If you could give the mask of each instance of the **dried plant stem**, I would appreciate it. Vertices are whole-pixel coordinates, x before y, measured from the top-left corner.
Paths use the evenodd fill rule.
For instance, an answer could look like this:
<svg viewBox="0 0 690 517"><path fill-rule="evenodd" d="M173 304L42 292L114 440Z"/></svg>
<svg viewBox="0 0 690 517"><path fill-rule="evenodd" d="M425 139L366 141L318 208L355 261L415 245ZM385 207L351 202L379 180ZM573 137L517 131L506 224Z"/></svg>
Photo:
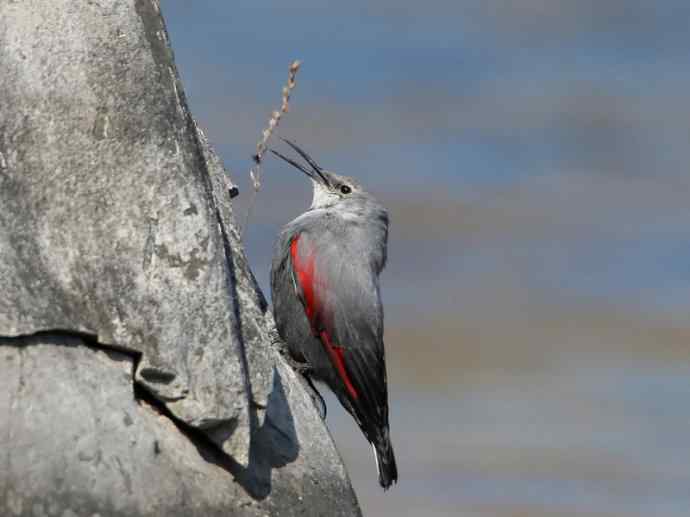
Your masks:
<svg viewBox="0 0 690 517"><path fill-rule="evenodd" d="M260 139L257 143L256 153L253 157L254 163L249 172L252 183L253 189L247 210L244 224L242 227L242 234L247 227L256 196L261 186L261 169L263 157L268 147L268 143L274 131L278 126L283 115L289 111L289 102L292 90L296 87L296 76L301 64L300 60L295 60L290 64L287 84L282 88L282 100L280 109L273 111L269 120L268 125L263 131Z"/></svg>

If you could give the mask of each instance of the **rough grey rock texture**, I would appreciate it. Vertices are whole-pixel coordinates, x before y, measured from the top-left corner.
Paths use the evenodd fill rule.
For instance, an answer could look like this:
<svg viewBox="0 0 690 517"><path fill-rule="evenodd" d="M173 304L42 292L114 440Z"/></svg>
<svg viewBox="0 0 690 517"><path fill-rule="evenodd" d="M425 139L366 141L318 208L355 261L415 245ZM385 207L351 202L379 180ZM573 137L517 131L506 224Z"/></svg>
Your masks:
<svg viewBox="0 0 690 517"><path fill-rule="evenodd" d="M358 513L356 500L337 452L309 397L271 344L271 323L265 303L248 266L232 214L223 167L189 114L156 0L135 0L74 2L70 0L0 1L0 337L0 390L0 513L31 514L32 494L51 493L58 508L101 508L104 514L157 515L164 505L186 495L191 506L179 515L228 513L227 504L250 512L277 508L289 516L302 496L306 514L320 514L318 508L340 509L343 515ZM87 441L111 459L106 475L90 462L68 453L73 435ZM153 457L143 450L145 437L154 436L170 452ZM153 405L137 405L132 395L134 380L139 394ZM30 449L41 459L33 466L20 457ZM12 379L32 390L13 397ZM125 410L134 424L116 426ZM16 369L23 356L31 367ZM96 352L97 347L108 347L119 352Z"/></svg>
<svg viewBox="0 0 690 517"><path fill-rule="evenodd" d="M23 339L0 338L0 466L0 514L4 517L28 515L41 516L154 516L304 515L345 516L359 513L341 464L329 457L330 440L315 420L298 418L312 410L292 371L278 363L274 367L264 423L254 432L253 447L256 451L249 469L244 468L191 428L183 432L156 407L134 398L132 391L133 358L125 354L92 348L76 337L45 334ZM298 458L310 458L309 464Z"/></svg>
<svg viewBox="0 0 690 517"><path fill-rule="evenodd" d="M27 335L45 329L72 329L97 336L98 341L143 353L136 377L184 421L197 426L229 430L247 420L245 389L235 381L243 375L238 353L230 345L238 342L237 324L228 291L229 273L209 176L173 64L162 21L151 2L81 2L34 0L2 4L2 25L0 91L0 151L4 165L0 177L0 242L3 252L0 267L0 329L3 335ZM237 437L227 451L241 456L248 446L248 436Z"/></svg>

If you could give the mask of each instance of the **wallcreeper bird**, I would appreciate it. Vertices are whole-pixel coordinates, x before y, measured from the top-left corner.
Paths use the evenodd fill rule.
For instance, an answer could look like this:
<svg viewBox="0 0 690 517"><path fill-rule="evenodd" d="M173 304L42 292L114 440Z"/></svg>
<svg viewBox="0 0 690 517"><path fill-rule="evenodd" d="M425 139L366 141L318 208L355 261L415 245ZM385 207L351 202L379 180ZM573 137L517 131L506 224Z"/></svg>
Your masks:
<svg viewBox="0 0 690 517"><path fill-rule="evenodd" d="M305 173L313 182L313 200L310 209L284 227L276 243L272 265L271 282L274 315L279 334L287 345L290 356L305 376L326 383L353 417L374 449L380 484L385 489L398 480L397 468L389 433L387 389L383 332L383 309L380 296L378 277L386 263L388 224L387 212L372 195L365 191L354 179L323 170L309 155L292 142L285 140L307 162L305 166L272 149L274 154Z"/></svg>

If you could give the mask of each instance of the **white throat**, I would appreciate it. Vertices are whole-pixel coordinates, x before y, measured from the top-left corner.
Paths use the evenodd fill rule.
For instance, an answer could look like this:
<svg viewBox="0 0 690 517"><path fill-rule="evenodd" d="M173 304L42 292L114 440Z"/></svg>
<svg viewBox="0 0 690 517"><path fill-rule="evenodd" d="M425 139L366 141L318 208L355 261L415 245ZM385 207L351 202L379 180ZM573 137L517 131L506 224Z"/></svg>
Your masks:
<svg viewBox="0 0 690 517"><path fill-rule="evenodd" d="M312 179L313 189L313 196L312 203L310 208L312 209L326 207L331 205L335 203L338 199L338 195L334 193L320 183Z"/></svg>

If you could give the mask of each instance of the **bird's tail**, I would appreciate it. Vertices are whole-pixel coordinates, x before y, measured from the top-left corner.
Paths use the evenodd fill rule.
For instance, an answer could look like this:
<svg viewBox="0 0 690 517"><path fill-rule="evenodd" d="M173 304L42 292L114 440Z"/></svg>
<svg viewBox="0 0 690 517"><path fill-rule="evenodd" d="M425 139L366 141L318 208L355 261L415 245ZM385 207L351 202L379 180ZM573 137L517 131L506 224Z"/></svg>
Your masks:
<svg viewBox="0 0 690 517"><path fill-rule="evenodd" d="M386 490L394 483L398 481L398 476L397 467L392 444L389 435L387 427L380 436L372 443L377 467L380 485Z"/></svg>

